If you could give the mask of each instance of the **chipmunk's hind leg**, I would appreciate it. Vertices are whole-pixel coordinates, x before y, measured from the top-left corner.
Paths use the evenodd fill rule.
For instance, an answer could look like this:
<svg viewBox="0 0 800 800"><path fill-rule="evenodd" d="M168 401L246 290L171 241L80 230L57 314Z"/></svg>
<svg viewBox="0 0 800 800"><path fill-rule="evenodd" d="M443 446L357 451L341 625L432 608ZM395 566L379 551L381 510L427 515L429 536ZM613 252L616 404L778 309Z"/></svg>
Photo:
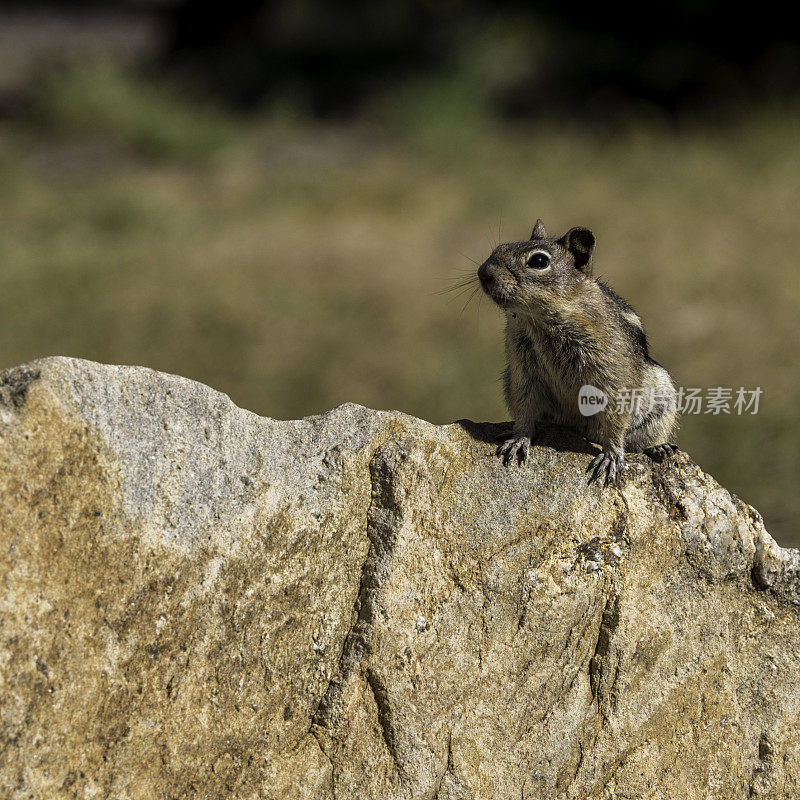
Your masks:
<svg viewBox="0 0 800 800"><path fill-rule="evenodd" d="M665 461L677 452L678 448L674 443L664 443L644 448L642 452L648 456L654 461L659 462Z"/></svg>
<svg viewBox="0 0 800 800"><path fill-rule="evenodd" d="M639 414L635 414L626 436L625 448L631 452L643 452L656 462L664 461L673 455L678 449L673 440L677 426L676 392L669 375L663 367L651 361L648 374L648 385L657 393L658 401L655 405Z"/></svg>

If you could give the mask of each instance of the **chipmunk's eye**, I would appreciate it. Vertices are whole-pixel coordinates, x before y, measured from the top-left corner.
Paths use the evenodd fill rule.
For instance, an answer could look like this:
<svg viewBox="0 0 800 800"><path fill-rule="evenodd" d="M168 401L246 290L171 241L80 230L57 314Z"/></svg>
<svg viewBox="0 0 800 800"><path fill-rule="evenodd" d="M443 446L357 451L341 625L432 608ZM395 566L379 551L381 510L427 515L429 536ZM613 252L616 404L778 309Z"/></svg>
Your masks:
<svg viewBox="0 0 800 800"><path fill-rule="evenodd" d="M531 268L540 270L545 269L550 265L550 257L545 253L540 251L538 252L534 252L528 259L527 266Z"/></svg>

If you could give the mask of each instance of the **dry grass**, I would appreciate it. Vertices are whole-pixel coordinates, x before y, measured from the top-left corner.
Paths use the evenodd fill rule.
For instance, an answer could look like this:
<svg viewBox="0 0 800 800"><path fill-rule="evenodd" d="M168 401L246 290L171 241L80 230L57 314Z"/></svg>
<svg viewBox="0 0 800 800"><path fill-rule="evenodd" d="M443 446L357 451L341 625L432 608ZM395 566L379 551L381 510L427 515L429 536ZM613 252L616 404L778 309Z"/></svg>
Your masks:
<svg viewBox="0 0 800 800"><path fill-rule="evenodd" d="M417 150L361 130L257 126L210 159L191 163L149 160L117 141L42 136L12 128L0 129L0 218L3 290L0 294L0 350L4 367L55 352L110 362L143 364L195 378L225 391L239 404L266 415L289 418L314 413L348 400L379 408L398 408L436 422L505 418L498 378L502 366L501 319L487 303L439 293L485 257L496 238L524 238L539 215L554 231L585 223L598 234L597 270L642 313L656 353L683 386L762 386L762 409L756 417L685 417L680 442L708 470L764 513L768 528L785 543L799 543L793 522L800 516L796 485L800 472L799 341L797 318L800 296L795 238L800 194L800 139L795 119L766 115L736 130L685 134L640 129L594 140L576 131L524 129L487 134L453 152Z"/></svg>

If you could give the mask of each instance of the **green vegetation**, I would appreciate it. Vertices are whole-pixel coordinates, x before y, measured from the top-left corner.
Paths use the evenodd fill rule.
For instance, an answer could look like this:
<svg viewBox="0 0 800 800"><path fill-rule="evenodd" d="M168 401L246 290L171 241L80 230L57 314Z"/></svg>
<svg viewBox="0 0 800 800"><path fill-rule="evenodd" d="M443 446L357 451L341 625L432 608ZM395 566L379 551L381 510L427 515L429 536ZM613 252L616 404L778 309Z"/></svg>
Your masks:
<svg viewBox="0 0 800 800"><path fill-rule="evenodd" d="M30 112L33 119L53 132L103 137L128 146L142 155L160 158L195 159L210 155L223 145L232 135L232 121L219 109L186 97L187 89L125 71L111 61L88 64L73 64L46 72L38 82L32 93Z"/></svg>
<svg viewBox="0 0 800 800"><path fill-rule="evenodd" d="M483 299L442 292L483 259L496 239L524 238L539 215L554 231L585 223L598 234L597 270L642 312L655 352L683 386L764 388L758 416L685 416L679 442L702 466L764 513L768 529L783 542L797 542L800 411L796 211L800 204L800 142L796 117L774 113L725 130L668 131L645 125L593 138L586 129L543 127L498 128L483 119L470 137L454 134L470 121L462 103L454 100L453 137L447 135L447 113L437 118L435 137L388 135L367 127L329 127L263 120L232 131L230 121L120 76L81 79L57 78L37 102L39 126L9 122L0 125L0 205L3 290L0 294L0 359L4 367L49 354L66 354L109 362L143 364L195 378L229 393L235 402L265 415L293 417L319 412L345 401L401 409L436 422L505 418L498 378L503 362L500 315Z"/></svg>

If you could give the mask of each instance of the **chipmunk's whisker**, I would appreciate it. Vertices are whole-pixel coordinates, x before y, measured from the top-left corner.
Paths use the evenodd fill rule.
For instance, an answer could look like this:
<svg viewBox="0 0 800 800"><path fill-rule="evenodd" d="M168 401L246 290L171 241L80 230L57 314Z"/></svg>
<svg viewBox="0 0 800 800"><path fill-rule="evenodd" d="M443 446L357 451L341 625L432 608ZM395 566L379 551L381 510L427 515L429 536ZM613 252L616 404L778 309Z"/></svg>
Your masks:
<svg viewBox="0 0 800 800"><path fill-rule="evenodd" d="M442 289L437 291L436 294L448 294L455 291L457 298L463 291L479 284L477 274L471 272L469 275L459 278L451 285Z"/></svg>
<svg viewBox="0 0 800 800"><path fill-rule="evenodd" d="M460 251L455 251L464 258L466 259L476 266L479 266L479 262L464 253Z"/></svg>
<svg viewBox="0 0 800 800"><path fill-rule="evenodd" d="M462 298L466 294L470 294L470 298L477 290L477 288L470 289L470 287L466 287L460 291L447 301L451 303Z"/></svg>
<svg viewBox="0 0 800 800"><path fill-rule="evenodd" d="M480 284L471 291L464 305L461 310L461 314L463 314L468 306L480 289Z"/></svg>

